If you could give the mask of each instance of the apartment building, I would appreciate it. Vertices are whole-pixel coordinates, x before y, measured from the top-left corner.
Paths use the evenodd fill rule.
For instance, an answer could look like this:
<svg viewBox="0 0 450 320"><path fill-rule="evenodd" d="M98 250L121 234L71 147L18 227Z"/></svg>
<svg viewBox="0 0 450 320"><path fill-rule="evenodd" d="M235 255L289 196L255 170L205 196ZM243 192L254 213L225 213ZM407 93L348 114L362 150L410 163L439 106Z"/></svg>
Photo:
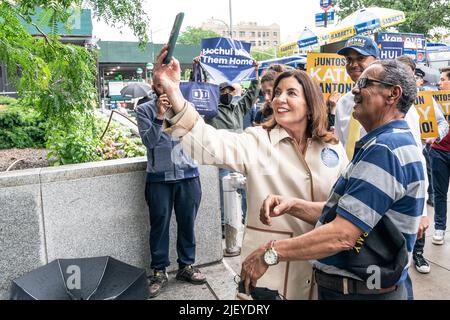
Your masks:
<svg viewBox="0 0 450 320"><path fill-rule="evenodd" d="M280 44L280 26L276 23L266 26L259 25L255 22L239 22L238 24L232 26L232 38L234 39L251 43L252 48L261 49L277 46ZM202 29L213 31L225 37L229 37L229 26L226 22L216 19L211 19L201 24Z"/></svg>

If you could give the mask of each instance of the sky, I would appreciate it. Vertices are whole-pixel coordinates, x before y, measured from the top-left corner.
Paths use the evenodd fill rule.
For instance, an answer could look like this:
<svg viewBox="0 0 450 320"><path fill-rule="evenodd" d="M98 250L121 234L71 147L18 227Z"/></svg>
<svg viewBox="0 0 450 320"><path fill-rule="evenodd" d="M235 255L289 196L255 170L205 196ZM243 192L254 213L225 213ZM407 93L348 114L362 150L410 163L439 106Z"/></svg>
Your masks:
<svg viewBox="0 0 450 320"><path fill-rule="evenodd" d="M305 27L314 28L314 17L315 13L323 12L319 5L320 0L231 0L232 18L233 26L241 21L250 22L256 22L260 25L268 25L275 23L280 25L281 42L292 41ZM201 23L211 18L219 19L229 23L230 19L229 12L229 0L145 0L145 10L150 18L150 26L154 43L167 43L174 18L178 12L185 12L182 31L188 26L200 27ZM102 22L98 22L94 19L94 35L104 41L137 41L129 28L117 29L113 29Z"/></svg>

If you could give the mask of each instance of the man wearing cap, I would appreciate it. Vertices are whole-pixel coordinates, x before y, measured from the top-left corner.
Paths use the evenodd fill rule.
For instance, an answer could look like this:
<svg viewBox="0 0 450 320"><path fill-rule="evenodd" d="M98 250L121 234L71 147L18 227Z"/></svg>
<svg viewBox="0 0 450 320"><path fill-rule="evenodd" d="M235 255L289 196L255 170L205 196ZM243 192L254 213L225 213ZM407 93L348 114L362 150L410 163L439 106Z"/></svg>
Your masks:
<svg viewBox="0 0 450 320"><path fill-rule="evenodd" d="M415 68L414 75L415 75L416 83L417 86L420 90L423 87L424 83L425 72L419 68Z"/></svg>
<svg viewBox="0 0 450 320"><path fill-rule="evenodd" d="M213 118L205 120L206 123L217 129L225 129L235 131L243 131L243 120L246 113L250 111L252 107L258 99L260 88L258 70L259 66L256 60L254 64L255 68L256 79L252 81L244 96L238 100L233 102L233 93L236 91L231 82L224 82L219 85L220 95L220 99L218 107L218 114ZM223 191L222 178L228 175L230 171L223 169L219 169L220 189L220 207L221 211L222 233L224 238L224 212ZM224 253L230 256L239 254L239 252L230 254Z"/></svg>

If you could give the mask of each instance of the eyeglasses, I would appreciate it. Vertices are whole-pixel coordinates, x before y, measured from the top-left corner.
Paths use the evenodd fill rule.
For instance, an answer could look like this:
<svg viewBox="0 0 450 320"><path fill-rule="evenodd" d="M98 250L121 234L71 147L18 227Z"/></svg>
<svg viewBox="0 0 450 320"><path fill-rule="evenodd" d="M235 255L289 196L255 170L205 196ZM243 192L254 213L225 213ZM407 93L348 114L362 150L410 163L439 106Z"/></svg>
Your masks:
<svg viewBox="0 0 450 320"><path fill-rule="evenodd" d="M388 86L395 86L395 84L390 83L374 79L364 78L359 78L357 82L355 87L360 88L365 88L372 83L379 83Z"/></svg>

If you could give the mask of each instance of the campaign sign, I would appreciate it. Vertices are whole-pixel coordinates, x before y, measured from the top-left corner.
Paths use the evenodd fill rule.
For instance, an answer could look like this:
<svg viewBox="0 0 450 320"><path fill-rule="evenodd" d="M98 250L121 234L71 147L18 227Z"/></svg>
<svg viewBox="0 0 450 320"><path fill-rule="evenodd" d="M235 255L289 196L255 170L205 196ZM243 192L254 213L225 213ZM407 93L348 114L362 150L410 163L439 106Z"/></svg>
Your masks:
<svg viewBox="0 0 450 320"><path fill-rule="evenodd" d="M431 91L421 91L417 93L417 97L415 101L415 106L419 114L420 118L420 122L421 138L438 138L439 134L437 122L434 110L432 94L435 92Z"/></svg>
<svg viewBox="0 0 450 320"><path fill-rule="evenodd" d="M227 81L234 83L248 78L254 72L253 59L250 55L250 50L251 44L246 42L239 41L228 38L210 38L206 39L202 39L201 45L202 47L200 63L203 69L207 72L214 82L219 83Z"/></svg>
<svg viewBox="0 0 450 320"><path fill-rule="evenodd" d="M384 60L385 59L394 59L402 55L403 55L403 43L401 42L392 42L384 41L386 42L382 42L379 44L380 50L380 59Z"/></svg>
<svg viewBox="0 0 450 320"><path fill-rule="evenodd" d="M402 33L378 33L377 42L382 48L388 46L393 48L393 43L398 43L397 48L402 46L403 50L402 54L410 56L415 62L419 62L424 63L426 58L425 52L426 44L426 40L424 34ZM386 56L398 54L398 50L394 52L390 51L384 54ZM383 58L383 54L382 55L382 59L393 59L389 57Z"/></svg>
<svg viewBox="0 0 450 320"><path fill-rule="evenodd" d="M338 92L344 94L352 90L354 83L348 75L345 68L346 62L345 57L336 54L326 53L307 53L307 64L306 68L307 72L319 85L326 100L330 94L334 92Z"/></svg>
<svg viewBox="0 0 450 320"><path fill-rule="evenodd" d="M441 91L432 91L432 95L435 101L440 107L448 123L450 124L450 90L445 90Z"/></svg>

